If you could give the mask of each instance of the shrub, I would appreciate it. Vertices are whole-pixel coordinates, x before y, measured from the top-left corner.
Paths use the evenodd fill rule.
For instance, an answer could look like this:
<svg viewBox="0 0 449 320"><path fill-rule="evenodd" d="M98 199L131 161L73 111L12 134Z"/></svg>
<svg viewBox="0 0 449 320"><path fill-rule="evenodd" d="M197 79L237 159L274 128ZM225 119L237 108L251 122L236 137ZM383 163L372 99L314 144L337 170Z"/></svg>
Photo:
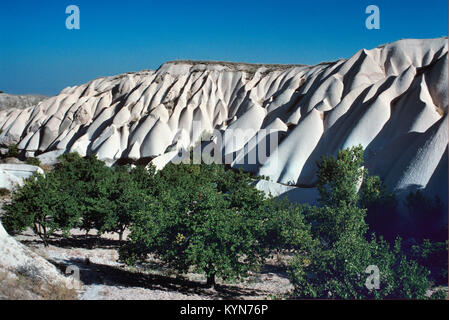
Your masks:
<svg viewBox="0 0 449 320"><path fill-rule="evenodd" d="M382 235L392 243L398 234L404 238L413 238L419 241L426 239L434 241L444 241L447 237L447 226L441 227L443 223L443 218L446 214L444 206L438 197L432 198L427 196L420 190L408 194L404 203L409 212L408 222L399 212L398 207L398 202L394 194L388 191L378 176L370 176L366 170L364 179L360 189L359 196L358 207L367 209L367 215L366 219L371 231Z"/></svg>
<svg viewBox="0 0 449 320"><path fill-rule="evenodd" d="M449 299L448 292L446 290L442 289L437 289L439 290L434 291L432 295L431 294L430 299L435 300L447 300Z"/></svg>
<svg viewBox="0 0 449 320"><path fill-rule="evenodd" d="M311 208L310 212L307 216L307 220L312 226L312 232L314 236L322 242L330 246L336 241L340 239L345 234L350 234L360 236L364 235L368 228L364 220L365 216L365 209L362 209L355 206L350 206L343 202L337 207L333 206L315 207Z"/></svg>
<svg viewBox="0 0 449 320"><path fill-rule="evenodd" d="M411 192L406 199L405 204L409 211L410 218L413 222L414 228L412 228L410 237L412 236L420 240L429 239L436 241L444 241L447 237L447 224L445 228L440 227L444 216L448 214L445 210L443 204L437 196L433 199L424 195L419 189L415 192Z"/></svg>
<svg viewBox="0 0 449 320"><path fill-rule="evenodd" d="M9 195L11 194L10 190L9 190L5 188L0 188L0 197L4 197Z"/></svg>
<svg viewBox="0 0 449 320"><path fill-rule="evenodd" d="M18 158L19 154L19 150L17 145L16 144L12 144L8 146L8 151L6 155L6 157L13 157Z"/></svg>
<svg viewBox="0 0 449 320"><path fill-rule="evenodd" d="M402 253L399 239L393 251L385 240L376 240L375 236L369 242L363 237L355 236L351 233L344 236L337 240L331 248L320 246L315 247L308 255L299 255L294 259L289 272L290 279L295 288L294 293L297 297L310 298L355 299L415 298L423 299L429 286L427 279L428 272L414 261L408 260ZM378 289L368 289L365 284L369 274L365 273L368 266L378 266L380 278Z"/></svg>
<svg viewBox="0 0 449 320"><path fill-rule="evenodd" d="M366 221L369 227L370 232L375 232L392 242L393 242L397 235L397 226L399 215L397 208L398 202L393 193L387 191L379 176L370 176L366 170L363 182L360 188L358 206L361 208L366 208Z"/></svg>
<svg viewBox="0 0 449 320"><path fill-rule="evenodd" d="M41 162L39 158L31 157L32 158L27 158L25 161L27 164L35 166L40 166Z"/></svg>
<svg viewBox="0 0 449 320"><path fill-rule="evenodd" d="M431 271L430 277L433 282L437 285L446 285L448 282L448 240L441 242L432 242L426 238L422 243L411 246L407 253L410 258L415 260L421 265L425 267Z"/></svg>
<svg viewBox="0 0 449 320"><path fill-rule="evenodd" d="M424 298L429 285L427 278L429 272L413 260L409 260L402 252L400 239L396 240L394 247L390 248L389 244L381 238L377 240L373 234L369 241L367 233L368 227L365 221L365 209L357 207L361 200L356 188L367 171L361 169L363 162L363 151L361 147L339 151L337 158L324 157L318 165L318 185L321 207L314 207L306 217L312 225L312 234L319 241L309 251L296 256L289 269L289 275L294 287L294 294L299 297L314 298L356 299L367 298ZM368 276L365 272L366 268L373 265L377 266L380 273L379 289L370 290L364 285ZM366 201L373 192L368 190L362 191L362 200ZM376 181L371 181L370 187L376 186ZM375 189L380 193L380 188Z"/></svg>

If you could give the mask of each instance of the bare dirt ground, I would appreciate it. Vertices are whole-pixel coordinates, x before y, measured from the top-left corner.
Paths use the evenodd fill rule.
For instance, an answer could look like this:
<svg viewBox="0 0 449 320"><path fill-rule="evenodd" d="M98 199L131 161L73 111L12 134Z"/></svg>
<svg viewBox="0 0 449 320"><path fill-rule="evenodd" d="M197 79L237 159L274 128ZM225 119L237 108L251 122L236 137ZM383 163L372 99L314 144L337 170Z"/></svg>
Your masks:
<svg viewBox="0 0 449 320"><path fill-rule="evenodd" d="M146 264L131 268L118 261L118 252L119 244L118 237L114 235L104 235L100 238L94 235L87 235L78 230L74 230L71 237L67 239L57 235L51 239L49 247L44 247L42 241L30 231L14 237L19 241L55 265L64 273L74 267L79 268L79 278L83 285L78 290L80 300L179 300L190 299L194 300L215 299L259 299L280 299L287 298L293 287L287 278L284 265L286 257L281 257L280 262L276 258L268 260L266 265L261 268L260 272L251 274L242 282L224 282L217 278L217 285L213 290L205 286L206 278L200 274L190 273L176 276L173 271L165 267L162 262L150 257Z"/></svg>

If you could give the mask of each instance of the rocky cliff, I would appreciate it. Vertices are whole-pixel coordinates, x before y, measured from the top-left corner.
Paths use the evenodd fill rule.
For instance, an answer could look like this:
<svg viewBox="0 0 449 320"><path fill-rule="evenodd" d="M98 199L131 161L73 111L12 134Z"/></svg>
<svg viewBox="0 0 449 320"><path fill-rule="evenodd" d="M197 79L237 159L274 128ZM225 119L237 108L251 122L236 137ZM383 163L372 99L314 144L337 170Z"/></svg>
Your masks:
<svg viewBox="0 0 449 320"><path fill-rule="evenodd" d="M174 157L177 149L186 149L197 144L200 138L216 142L213 132L232 133L222 139L219 148L224 154L233 154L232 165L270 177L271 182L263 182L258 186L274 193L293 193L298 201L315 197L314 188L316 167L315 163L323 154L335 154L337 150L359 144L365 148L366 165L372 173L380 175L391 189L402 192L423 188L447 202L448 158L448 38L420 40L402 40L369 50L360 50L350 58L311 66L297 65L257 65L236 63L179 61L165 63L157 71L144 71L97 79L85 84L64 89L60 94L23 110L15 109L0 111L0 143L5 146L14 142L29 155L37 154L49 158L62 152L75 151L83 155L94 153L111 164L121 159L135 160L148 159L161 166ZM264 161L246 162L245 154L260 147L260 131L275 144Z"/></svg>

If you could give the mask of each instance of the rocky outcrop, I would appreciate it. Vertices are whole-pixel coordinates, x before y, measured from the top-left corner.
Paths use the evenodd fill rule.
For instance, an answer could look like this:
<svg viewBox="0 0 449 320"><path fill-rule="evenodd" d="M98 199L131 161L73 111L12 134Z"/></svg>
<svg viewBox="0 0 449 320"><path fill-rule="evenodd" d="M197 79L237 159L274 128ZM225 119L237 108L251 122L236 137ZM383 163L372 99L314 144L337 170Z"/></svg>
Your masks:
<svg viewBox="0 0 449 320"><path fill-rule="evenodd" d="M41 95L13 95L0 92L0 111L5 110L16 108L21 109L32 107L48 97Z"/></svg>
<svg viewBox="0 0 449 320"><path fill-rule="evenodd" d="M402 40L369 50L360 50L350 58L313 66L293 65L254 65L234 63L180 61L164 63L157 71L145 71L100 78L79 86L66 88L57 96L44 100L34 107L21 110L0 111L0 144L18 143L20 149L45 156L73 150L83 155L93 153L110 164L122 159L138 160L144 158L154 161L160 167L177 155L176 150L197 145L201 137L208 144L217 145L222 157L234 155L229 164L266 176L278 186L262 183L263 187L285 193L286 188L300 200L311 193L316 180L316 162L323 154L335 154L337 150L359 144L365 148L366 165L371 172L380 175L390 188L399 192L406 192L420 188L431 190L447 204L447 176L438 175L447 171L448 118L448 39ZM275 143L264 161L247 162L251 151L265 148L259 140L259 134ZM217 133L225 134L217 144Z"/></svg>
<svg viewBox="0 0 449 320"><path fill-rule="evenodd" d="M0 299L8 299L12 298L27 299L39 298L40 291L44 292L58 288L64 288L64 290L74 290L82 287L79 280L72 277L66 277L52 264L7 234L0 222L0 224L0 286ZM33 286L24 287L25 280L29 281ZM29 292L20 292L20 295L16 296L16 290L21 291L31 291ZM18 288L7 288L7 286L13 284ZM10 293L15 293L12 297Z"/></svg>
<svg viewBox="0 0 449 320"><path fill-rule="evenodd" d="M44 172L40 167L24 164L0 164L0 188L5 188L9 190L12 190L19 186L23 185L24 180L30 177L35 173L45 174Z"/></svg>

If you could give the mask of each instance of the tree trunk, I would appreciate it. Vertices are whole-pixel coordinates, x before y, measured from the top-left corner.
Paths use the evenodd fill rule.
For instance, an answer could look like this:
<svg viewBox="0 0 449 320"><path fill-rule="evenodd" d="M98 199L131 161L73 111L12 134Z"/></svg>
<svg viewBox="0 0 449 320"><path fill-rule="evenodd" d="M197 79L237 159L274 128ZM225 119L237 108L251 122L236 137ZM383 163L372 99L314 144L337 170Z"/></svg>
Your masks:
<svg viewBox="0 0 449 320"><path fill-rule="evenodd" d="M33 229L33 231L37 234L39 234L39 230L37 225L35 222Z"/></svg>
<svg viewBox="0 0 449 320"><path fill-rule="evenodd" d="M34 227L36 233L43 242L45 247L48 247L48 243L46 237L46 230L42 225L37 223Z"/></svg>
<svg viewBox="0 0 449 320"><path fill-rule="evenodd" d="M121 244L123 239L123 235L124 231L122 229L119 233L119 243Z"/></svg>
<svg viewBox="0 0 449 320"><path fill-rule="evenodd" d="M212 288L214 287L216 283L215 282L215 274L210 274L212 275L207 276L207 286Z"/></svg>
<svg viewBox="0 0 449 320"><path fill-rule="evenodd" d="M48 242L47 230L44 224L43 227L43 236L44 246L46 247L50 246L48 244Z"/></svg>

